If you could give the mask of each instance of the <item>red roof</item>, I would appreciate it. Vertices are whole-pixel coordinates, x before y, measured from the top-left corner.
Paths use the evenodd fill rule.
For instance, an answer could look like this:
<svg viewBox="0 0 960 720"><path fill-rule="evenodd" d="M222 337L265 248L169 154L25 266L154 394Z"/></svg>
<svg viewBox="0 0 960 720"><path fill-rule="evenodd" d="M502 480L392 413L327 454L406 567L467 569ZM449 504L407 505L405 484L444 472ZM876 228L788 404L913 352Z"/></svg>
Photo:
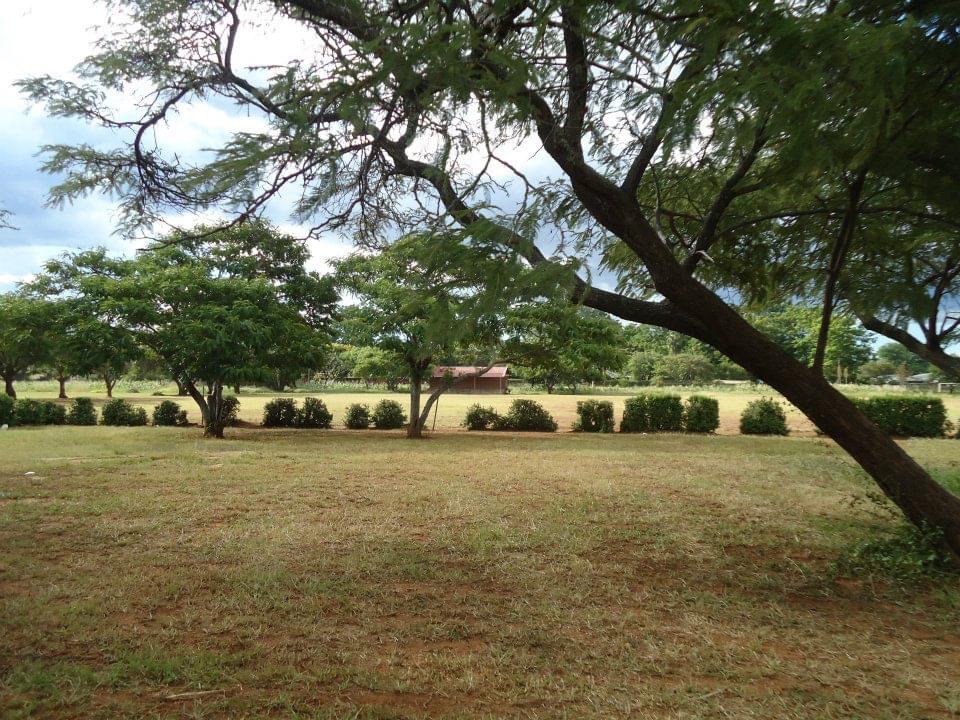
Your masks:
<svg viewBox="0 0 960 720"><path fill-rule="evenodd" d="M476 373L483 369L484 366L475 367L473 366L439 366L434 368L433 373L434 378L444 377L449 373L455 378ZM477 377L486 378L501 378L508 376L508 368L505 366L496 366Z"/></svg>

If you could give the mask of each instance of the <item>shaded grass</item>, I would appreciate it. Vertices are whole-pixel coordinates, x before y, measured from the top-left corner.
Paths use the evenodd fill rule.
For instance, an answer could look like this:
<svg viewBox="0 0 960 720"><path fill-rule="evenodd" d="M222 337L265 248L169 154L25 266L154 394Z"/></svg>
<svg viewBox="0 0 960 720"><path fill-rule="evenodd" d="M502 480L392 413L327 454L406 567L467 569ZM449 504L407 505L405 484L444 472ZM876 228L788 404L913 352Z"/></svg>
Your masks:
<svg viewBox="0 0 960 720"><path fill-rule="evenodd" d="M960 588L955 578L903 587L875 578L835 577L830 566L845 549L891 523L848 504L871 487L858 468L826 440L733 437L534 435L444 433L414 444L393 433L230 431L225 442L201 441L193 429L48 428L0 434L0 694L9 717L596 717L949 717L956 711L960 661ZM960 443L925 440L908 442L909 450L946 483L955 485L960 471ZM164 699L181 692L217 690L192 699Z"/></svg>

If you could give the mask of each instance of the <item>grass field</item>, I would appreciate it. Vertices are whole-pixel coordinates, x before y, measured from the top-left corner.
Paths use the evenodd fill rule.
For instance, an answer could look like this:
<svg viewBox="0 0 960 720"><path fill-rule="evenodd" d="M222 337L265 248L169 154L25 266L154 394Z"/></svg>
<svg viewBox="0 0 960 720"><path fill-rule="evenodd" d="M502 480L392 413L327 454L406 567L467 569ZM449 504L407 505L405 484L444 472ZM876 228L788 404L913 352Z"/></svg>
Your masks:
<svg viewBox="0 0 960 720"><path fill-rule="evenodd" d="M587 387L582 394L528 394L488 395L444 394L438 404L434 426L439 430L458 430L468 407L476 402L503 412L515 398L529 398L543 404L558 422L560 431L569 431L576 417L576 403L582 400L594 398L613 401L617 422L622 415L624 400L637 392L672 392L685 397L694 393L718 398L721 419L719 434L738 434L740 414L749 402L760 397L782 398L774 391L747 387L668 388L623 390L620 394L589 394ZM262 419L264 405L278 395L297 398L313 396L322 398L334 415L334 425L341 427L345 409L352 403L366 403L372 407L380 399L386 397L397 400L406 409L409 401L406 393L326 391L322 390L273 393L262 389L244 388L241 393L240 420L258 425ZM147 408L149 413L156 404L165 399L173 399L186 409L191 422L200 423L199 412L191 397L175 397L175 386L149 383L121 384L113 394ZM57 394L56 384L51 382L31 382L18 384L20 397L55 399ZM786 402L788 426L792 433L804 436L814 436L814 425L801 413ZM99 406L106 398L101 384L78 381L67 387L71 397L82 396L91 397ZM946 405L949 418L955 422L960 421L960 395L938 394ZM850 385L844 390L855 395L863 395L898 392L892 389ZM154 391L163 392L164 396L151 395ZM139 392L130 392L132 387Z"/></svg>
<svg viewBox="0 0 960 720"><path fill-rule="evenodd" d="M202 441L196 428L23 428L0 433L0 692L3 717L72 718L947 718L960 716L960 580L900 584L883 575L837 573L833 563L859 541L890 529L893 523L849 503L870 488L862 473L829 442L812 438L538 435L440 433L420 443L380 432L229 430L226 441ZM948 485L960 490L960 442L908 441L908 449ZM564 423L576 398L550 398L551 408ZM335 409L351 399L330 396Z"/></svg>

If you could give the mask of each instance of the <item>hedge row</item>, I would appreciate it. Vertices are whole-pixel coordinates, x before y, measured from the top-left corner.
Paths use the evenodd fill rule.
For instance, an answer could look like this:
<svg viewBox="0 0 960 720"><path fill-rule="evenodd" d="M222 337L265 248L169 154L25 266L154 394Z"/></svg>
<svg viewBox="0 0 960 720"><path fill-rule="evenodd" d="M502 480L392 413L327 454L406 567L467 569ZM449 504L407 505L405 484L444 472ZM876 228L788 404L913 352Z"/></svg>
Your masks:
<svg viewBox="0 0 960 720"><path fill-rule="evenodd" d="M855 404L882 430L891 435L906 437L941 437L945 434L947 426L947 413L943 402L940 398L920 397L903 397L891 396L854 400Z"/></svg>
<svg viewBox="0 0 960 720"><path fill-rule="evenodd" d="M308 397L304 399L302 407L298 407L295 400L288 398L276 398L265 405L262 423L264 427L316 428L328 429L332 426L333 416L321 399ZM367 429L372 425L378 429L395 429L403 427L407 421L407 417L399 403L393 400L385 399L379 402L371 412L368 405L356 403L347 408L344 421L345 426L350 429Z"/></svg>
<svg viewBox="0 0 960 720"><path fill-rule="evenodd" d="M620 427L620 432L674 432L713 433L719 426L719 406L715 399L699 395L690 396L684 404L679 396L668 394L642 394L626 400Z"/></svg>
<svg viewBox="0 0 960 720"><path fill-rule="evenodd" d="M524 432L528 431L553 432L557 430L558 425L548 411L535 401L522 399L517 399L512 402L507 414L501 415L491 408L486 408L476 404L469 408L462 424L470 430L518 431Z"/></svg>

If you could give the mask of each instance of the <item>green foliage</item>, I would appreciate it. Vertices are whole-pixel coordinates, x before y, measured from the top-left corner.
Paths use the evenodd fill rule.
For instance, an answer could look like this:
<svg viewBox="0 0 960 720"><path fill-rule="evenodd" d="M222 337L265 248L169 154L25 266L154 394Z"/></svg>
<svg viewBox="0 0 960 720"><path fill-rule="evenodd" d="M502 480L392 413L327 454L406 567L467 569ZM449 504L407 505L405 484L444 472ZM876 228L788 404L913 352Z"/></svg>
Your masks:
<svg viewBox="0 0 960 720"><path fill-rule="evenodd" d="M491 429L499 419L498 413L492 408L488 407L484 407L478 404L473 404L468 409L462 424L467 430L480 431Z"/></svg>
<svg viewBox="0 0 960 720"><path fill-rule="evenodd" d="M902 366L908 375L912 375L927 372L931 369L928 362L913 353L901 344L896 342L890 342L880 346L877 351L877 360L887 363L893 368L890 374L895 374Z"/></svg>
<svg viewBox="0 0 960 720"><path fill-rule="evenodd" d="M684 410L680 396L671 394L660 394L648 393L626 399L623 416L620 428L620 432L678 432L684 430Z"/></svg>
<svg viewBox="0 0 960 720"><path fill-rule="evenodd" d="M623 333L621 326L606 315L590 309L574 306L564 301L525 303L509 311L506 315L505 323L507 336L501 356L523 369L526 377L534 384L542 385L551 393L556 386L574 387L581 382L607 380L607 373L620 372L625 362Z"/></svg>
<svg viewBox="0 0 960 720"><path fill-rule="evenodd" d="M157 426L185 426L188 424L186 411L181 409L178 403L171 400L164 400L154 408L152 416L153 424Z"/></svg>
<svg viewBox="0 0 960 720"><path fill-rule="evenodd" d="M574 424L573 429L580 432L610 433L614 431L615 425L613 403L609 401L593 400L587 400L577 402L576 411L578 417Z"/></svg>
<svg viewBox="0 0 960 720"><path fill-rule="evenodd" d="M393 400L387 399L383 399L374 407L371 417L374 426L378 429L395 429L403 427L407 420L407 416L400 404Z"/></svg>
<svg viewBox="0 0 960 720"><path fill-rule="evenodd" d="M0 394L0 425L14 426L16 420L15 405L15 399L4 394Z"/></svg>
<svg viewBox="0 0 960 720"><path fill-rule="evenodd" d="M744 434L767 435L787 435L786 417L782 405L778 402L769 398L760 398L749 403L744 410L740 418L740 432Z"/></svg>
<svg viewBox="0 0 960 720"><path fill-rule="evenodd" d="M557 423L546 409L541 405L533 400L517 399L512 402L508 412L504 415L497 418L493 421L492 429L497 430L547 432L553 432L557 430Z"/></svg>
<svg viewBox="0 0 960 720"><path fill-rule="evenodd" d="M17 399L14 405L14 424L23 426L32 425L66 425L66 407L53 402L29 399Z"/></svg>
<svg viewBox="0 0 960 720"><path fill-rule="evenodd" d="M92 426L97 424L97 412L91 399L82 397L78 397L73 400L67 417L67 423L71 425L82 426Z"/></svg>
<svg viewBox="0 0 960 720"><path fill-rule="evenodd" d="M101 410L101 424L108 426L142 426L147 425L148 421L146 410L142 407L136 407L122 399L113 399L106 401Z"/></svg>
<svg viewBox="0 0 960 720"><path fill-rule="evenodd" d="M944 435L947 418L945 406L941 399L929 397L889 396L854 400L854 402L867 417L882 430L891 435L903 437L940 437Z"/></svg>
<svg viewBox="0 0 960 720"><path fill-rule="evenodd" d="M913 585L934 580L940 580L946 575L956 573L956 566L944 550L941 531L929 528L920 528L901 521L892 532L860 541L840 556L835 563L834 569L839 575L864 576L874 580L892 581L902 585Z"/></svg>
<svg viewBox="0 0 960 720"><path fill-rule="evenodd" d="M48 329L57 314L54 303L28 296L23 293L0 293L0 371L4 378L12 379L32 366L43 365L50 357L50 336Z"/></svg>
<svg viewBox="0 0 960 720"><path fill-rule="evenodd" d="M897 375L901 366L895 365L887 360L877 359L868 362L862 365L857 372L857 379L863 382L878 382L884 377Z"/></svg>
<svg viewBox="0 0 960 720"><path fill-rule="evenodd" d="M275 398L265 404L264 409L262 423L263 427L273 428L280 427L295 427L297 423L298 411L296 401L289 398Z"/></svg>
<svg viewBox="0 0 960 720"><path fill-rule="evenodd" d="M347 407L344 422L345 426L349 429L368 429L371 421L369 408L367 404L355 403Z"/></svg>
<svg viewBox="0 0 960 720"><path fill-rule="evenodd" d="M321 398L307 397L303 399L303 406L296 411L295 425L300 428L321 429L330 429L333 416Z"/></svg>
<svg viewBox="0 0 960 720"><path fill-rule="evenodd" d="M681 353L659 357L654 364L652 378L653 384L663 386L701 385L710 383L715 379L716 369L706 356L693 353Z"/></svg>
<svg viewBox="0 0 960 720"><path fill-rule="evenodd" d="M692 395L685 401L684 414L684 428L686 432L697 433L713 433L719 428L719 405L717 399L704 396Z"/></svg>
<svg viewBox="0 0 960 720"><path fill-rule="evenodd" d="M229 426L236 425L238 421L240 405L240 400L234 395L228 395L222 397L222 402L221 412L224 425Z"/></svg>

